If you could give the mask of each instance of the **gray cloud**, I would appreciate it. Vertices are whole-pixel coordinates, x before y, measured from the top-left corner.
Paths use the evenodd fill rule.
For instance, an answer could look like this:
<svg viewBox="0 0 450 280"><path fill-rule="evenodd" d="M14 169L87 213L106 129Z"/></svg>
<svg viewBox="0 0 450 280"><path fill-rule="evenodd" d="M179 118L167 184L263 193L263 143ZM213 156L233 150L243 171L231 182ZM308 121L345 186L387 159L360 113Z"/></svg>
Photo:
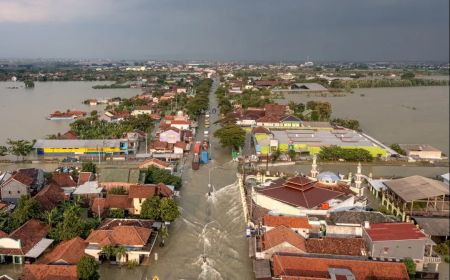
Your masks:
<svg viewBox="0 0 450 280"><path fill-rule="evenodd" d="M192 59L303 60L308 56L315 60L448 60L449 5L448 0L382 0L372 1L350 0L300 0L226 0L172 0L158 1L132 0L128 1L106 0L0 0L0 34L7 34L7 40L0 41L0 56L25 57L72 57Z"/></svg>

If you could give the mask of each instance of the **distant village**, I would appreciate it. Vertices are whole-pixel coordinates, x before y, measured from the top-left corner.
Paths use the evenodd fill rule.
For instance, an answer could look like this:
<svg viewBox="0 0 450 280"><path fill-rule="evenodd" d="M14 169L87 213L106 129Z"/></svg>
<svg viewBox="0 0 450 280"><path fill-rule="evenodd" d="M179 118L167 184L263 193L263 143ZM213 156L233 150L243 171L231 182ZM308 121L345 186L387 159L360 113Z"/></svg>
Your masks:
<svg viewBox="0 0 450 280"><path fill-rule="evenodd" d="M338 96L347 94L357 87L436 85L444 81L421 79L383 65L373 65L360 71L342 65L340 73L331 73L308 62L301 65L179 64L113 65L92 65L78 74L77 80L88 74L94 80L106 80L114 74L118 76L114 83L97 87L99 93L104 88L136 87L143 92L130 98L120 98L79 100L87 110L74 111L63 108L44 116L49 121L70 121L70 130L27 142L25 151L18 149L20 143L10 142L3 155L30 160L34 167L0 171L0 265L17 265L22 267L20 279L98 279L98 265L113 264L131 269L143 265L153 266L158 258L154 246L163 248L178 218L183 214L178 204L182 197L185 170L211 169L211 143L216 137L236 165L237 181L245 224L242 228L242 238L247 240L255 279L439 279L439 266L449 263L449 173L433 178L416 175L399 178L382 178L363 169L370 165L392 166L407 165L415 166L428 165L448 166L448 155L427 143L396 143L388 146L362 130L357 120L333 118L331 103L324 101L284 102L283 95ZM338 173L320 169L331 162L343 164L355 171ZM28 75L32 81L56 80L62 73ZM218 107L210 107L210 90L215 90ZM296 169L296 165L310 165L310 170L306 175ZM39 164L58 163L56 170L45 170ZM130 73L134 78L124 81L119 73ZM209 183L205 188L210 196L213 189ZM212 123L212 115L219 117Z"/></svg>

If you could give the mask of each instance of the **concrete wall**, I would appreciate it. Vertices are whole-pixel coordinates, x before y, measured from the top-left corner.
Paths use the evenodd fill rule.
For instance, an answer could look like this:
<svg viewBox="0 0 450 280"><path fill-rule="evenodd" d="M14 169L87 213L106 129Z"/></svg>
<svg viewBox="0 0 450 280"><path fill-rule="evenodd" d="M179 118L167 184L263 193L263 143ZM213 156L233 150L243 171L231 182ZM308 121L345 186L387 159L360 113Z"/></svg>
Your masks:
<svg viewBox="0 0 450 280"><path fill-rule="evenodd" d="M29 195L29 190L27 186L15 180L11 180L6 184L2 186L1 191L1 196L2 200L11 203L17 203L21 196L28 195Z"/></svg>
<svg viewBox="0 0 450 280"><path fill-rule="evenodd" d="M327 225L326 228L326 232L327 236L338 237L347 237L356 236L361 237L362 235L362 227L336 225Z"/></svg>
<svg viewBox="0 0 450 280"><path fill-rule="evenodd" d="M287 242L283 242L283 243L277 245L267 250L261 252L261 254L257 254L257 257L261 257L264 259L271 259L271 258L273 254L278 252L289 253L295 253L299 254L301 253L305 253L305 252L301 250Z"/></svg>

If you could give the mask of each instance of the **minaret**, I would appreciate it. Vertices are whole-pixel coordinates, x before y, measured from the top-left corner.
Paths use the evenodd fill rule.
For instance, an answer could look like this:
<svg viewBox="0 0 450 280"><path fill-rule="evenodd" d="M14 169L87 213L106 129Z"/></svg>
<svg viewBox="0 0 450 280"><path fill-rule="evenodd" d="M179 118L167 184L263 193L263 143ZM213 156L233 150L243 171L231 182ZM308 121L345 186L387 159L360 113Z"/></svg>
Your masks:
<svg viewBox="0 0 450 280"><path fill-rule="evenodd" d="M318 174L317 165L317 156L315 153L313 156L313 160L311 172L311 176L312 178L316 178Z"/></svg>
<svg viewBox="0 0 450 280"><path fill-rule="evenodd" d="M359 161L357 168L357 173L355 175L355 188L359 190L359 196L363 195L361 193L362 176L362 169L361 164Z"/></svg>

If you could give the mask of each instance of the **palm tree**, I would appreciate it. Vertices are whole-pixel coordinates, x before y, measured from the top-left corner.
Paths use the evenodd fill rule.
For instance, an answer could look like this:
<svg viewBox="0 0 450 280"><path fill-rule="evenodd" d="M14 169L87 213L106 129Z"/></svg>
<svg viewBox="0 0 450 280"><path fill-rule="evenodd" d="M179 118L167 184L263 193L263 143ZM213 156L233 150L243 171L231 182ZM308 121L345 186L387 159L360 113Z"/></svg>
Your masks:
<svg viewBox="0 0 450 280"><path fill-rule="evenodd" d="M120 246L119 246L115 248L114 252L116 256L118 262L121 262L119 261L123 259L122 258L126 256L127 252L125 248L126 247Z"/></svg>
<svg viewBox="0 0 450 280"><path fill-rule="evenodd" d="M107 260L110 260L111 258L111 256L115 255L115 249L113 245L106 245L102 248L101 253L101 254L105 255L105 258L106 256Z"/></svg>
<svg viewBox="0 0 450 280"><path fill-rule="evenodd" d="M44 212L44 216L47 224L51 226L52 227L58 214L58 212L57 208L54 208L49 211Z"/></svg>
<svg viewBox="0 0 450 280"><path fill-rule="evenodd" d="M164 246L165 242L165 239L168 238L169 234L168 228L165 226L163 226L160 230L160 232L159 232L161 236L162 240L160 244L161 247Z"/></svg>

